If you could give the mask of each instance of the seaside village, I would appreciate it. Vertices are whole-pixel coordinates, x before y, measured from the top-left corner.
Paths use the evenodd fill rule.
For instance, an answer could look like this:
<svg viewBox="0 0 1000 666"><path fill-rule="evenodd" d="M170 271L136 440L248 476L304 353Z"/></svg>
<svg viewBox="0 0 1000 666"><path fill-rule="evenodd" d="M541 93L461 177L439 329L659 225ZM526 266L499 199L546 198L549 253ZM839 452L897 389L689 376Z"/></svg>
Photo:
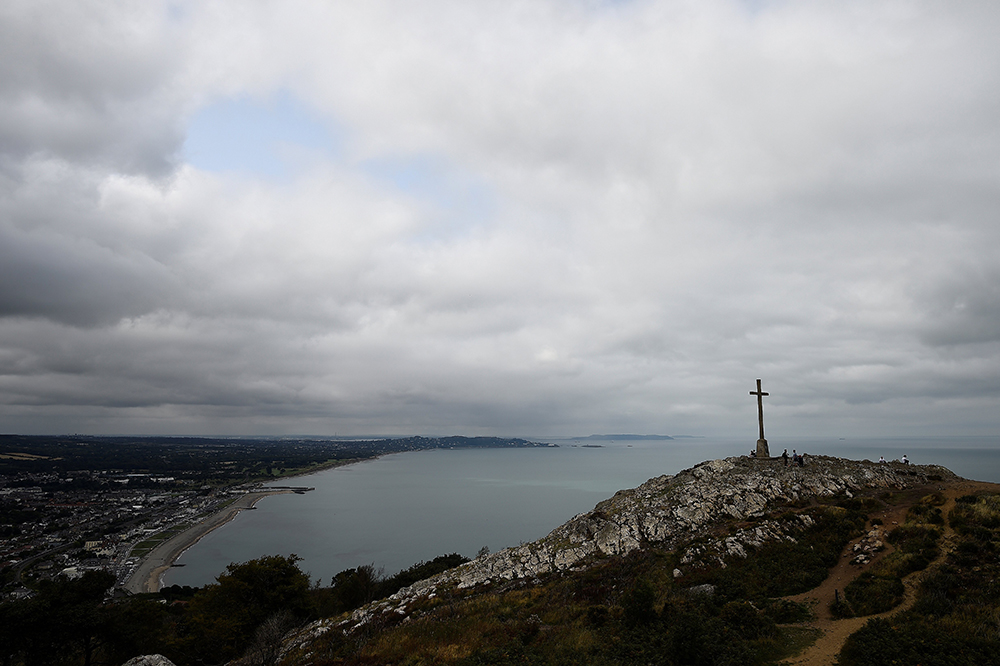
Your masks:
<svg viewBox="0 0 1000 666"><path fill-rule="evenodd" d="M111 471L74 471L70 477L52 473L0 476L0 517L0 598L21 598L31 593L25 582L64 575L73 579L88 570L103 570L115 574L119 588L128 580L142 556L163 540L246 493L249 487L232 487L222 490L169 476L118 473Z"/></svg>

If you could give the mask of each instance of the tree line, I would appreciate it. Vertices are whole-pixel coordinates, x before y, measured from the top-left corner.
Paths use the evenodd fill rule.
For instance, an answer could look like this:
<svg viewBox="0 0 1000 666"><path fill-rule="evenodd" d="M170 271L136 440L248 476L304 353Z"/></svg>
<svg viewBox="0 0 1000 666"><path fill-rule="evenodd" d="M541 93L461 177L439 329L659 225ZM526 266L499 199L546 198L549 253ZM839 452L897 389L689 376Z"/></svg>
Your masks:
<svg viewBox="0 0 1000 666"><path fill-rule="evenodd" d="M109 573L92 571L75 580L63 578L40 582L33 597L0 603L0 666L89 666L121 664L136 655L160 653L179 666L222 664L245 655L255 664L273 664L282 637L289 630L320 617L332 617L389 595L417 581L469 561L459 554L448 554L420 563L389 577L370 564L337 573L326 588L312 582L299 566L300 557L275 555L230 565L213 583L200 588L169 586L156 595L139 595L116 599L108 598L116 579Z"/></svg>

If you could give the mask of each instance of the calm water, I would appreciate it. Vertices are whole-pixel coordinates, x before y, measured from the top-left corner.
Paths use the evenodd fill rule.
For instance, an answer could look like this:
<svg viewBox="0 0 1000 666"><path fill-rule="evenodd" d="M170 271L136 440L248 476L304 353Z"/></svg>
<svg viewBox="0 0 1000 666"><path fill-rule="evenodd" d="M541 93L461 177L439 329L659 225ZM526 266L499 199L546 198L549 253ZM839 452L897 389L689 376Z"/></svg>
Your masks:
<svg viewBox="0 0 1000 666"><path fill-rule="evenodd" d="M302 568L324 584L342 570L369 563L384 568L387 575L442 554L457 552L472 558L483 545L494 551L541 537L576 514L589 510L621 489L635 487L653 476L676 473L705 460L749 453L753 441L698 438L658 441L605 442L601 448L586 448L561 442L559 448L521 449L459 449L403 453L303 477L296 482L317 488L303 495L280 495L263 499L254 511L243 512L236 520L206 536L177 561L185 566L169 570L163 584L202 585L213 581L228 565L266 555L295 553L303 558ZM1000 438L900 439L770 440L772 455L784 449L876 461L881 454L891 461L905 453L914 464L942 464L961 476L1000 483Z"/></svg>

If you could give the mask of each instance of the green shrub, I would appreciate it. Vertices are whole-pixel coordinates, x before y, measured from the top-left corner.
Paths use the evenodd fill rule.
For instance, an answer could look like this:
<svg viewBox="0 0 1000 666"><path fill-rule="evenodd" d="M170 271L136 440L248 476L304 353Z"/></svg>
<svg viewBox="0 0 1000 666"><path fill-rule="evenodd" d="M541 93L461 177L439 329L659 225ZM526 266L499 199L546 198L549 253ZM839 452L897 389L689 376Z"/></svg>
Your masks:
<svg viewBox="0 0 1000 666"><path fill-rule="evenodd" d="M896 547L898 552L918 555L922 563L906 572L919 570L923 568L938 555L937 543L940 537L940 532L937 528L920 525L905 524L896 528L887 535L887 540Z"/></svg>
<svg viewBox="0 0 1000 666"><path fill-rule="evenodd" d="M656 592L650 583L644 579L638 579L627 593L623 596L621 604L624 611L624 620L628 626L646 625L652 622L657 616L655 608Z"/></svg>
<svg viewBox="0 0 1000 666"><path fill-rule="evenodd" d="M855 616L864 616L884 612L893 608L903 601L905 594L905 589L900 578L896 576L881 576L868 572L863 572L846 586L844 590L845 601Z"/></svg>
<svg viewBox="0 0 1000 666"><path fill-rule="evenodd" d="M949 513L949 522L953 528L961 533L977 528L984 528L990 530L1000 527L1000 496L994 495L983 495L975 498L974 502L967 501L956 504L955 508Z"/></svg>
<svg viewBox="0 0 1000 666"><path fill-rule="evenodd" d="M744 640L754 640L772 637L775 632L774 622L748 602L735 601L724 604L719 613L719 618L727 628L728 632L734 634Z"/></svg>
<svg viewBox="0 0 1000 666"><path fill-rule="evenodd" d="M860 630L849 637L840 653L839 666L883 666L891 664L918 664L922 666L992 666L999 663L996 640L988 640L971 633L953 630L945 623L910 617L905 618L872 619Z"/></svg>
<svg viewBox="0 0 1000 666"><path fill-rule="evenodd" d="M794 602L778 598L780 599L768 599L762 600L757 604L763 613L772 620L775 624L785 624L805 622L811 620L814 616L809 607L804 604Z"/></svg>

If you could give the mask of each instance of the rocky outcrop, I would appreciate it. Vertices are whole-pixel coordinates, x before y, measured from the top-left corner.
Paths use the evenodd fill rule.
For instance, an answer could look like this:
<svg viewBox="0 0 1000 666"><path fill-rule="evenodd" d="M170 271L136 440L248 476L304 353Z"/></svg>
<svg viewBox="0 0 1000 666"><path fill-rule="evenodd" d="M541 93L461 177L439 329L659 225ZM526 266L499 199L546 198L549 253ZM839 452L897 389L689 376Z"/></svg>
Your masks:
<svg viewBox="0 0 1000 666"><path fill-rule="evenodd" d="M123 666L175 666L173 662L161 655L155 654L157 655L148 655L135 657L126 662Z"/></svg>
<svg viewBox="0 0 1000 666"><path fill-rule="evenodd" d="M858 566L868 564L877 553L885 549L885 542L887 538L887 534L882 526L874 526L863 538L853 545L851 564Z"/></svg>
<svg viewBox="0 0 1000 666"><path fill-rule="evenodd" d="M620 491L591 510L575 517L540 540L490 554L416 584L355 612L341 627L349 632L388 612L406 616L408 607L418 600L432 598L444 589L465 588L535 577L554 572L579 569L595 557L623 555L650 544L681 551L682 566L745 556L747 548L771 541L794 538L793 534L811 524L811 518L805 514L778 521L762 519L770 508L812 498L854 493L867 489L900 489L957 477L944 467L875 463L822 456L808 456L805 467L785 466L780 459L733 458L709 461L674 475L654 478L636 488ZM713 537L713 528L755 518L756 522ZM333 624L326 620L307 629L307 633L322 633Z"/></svg>

